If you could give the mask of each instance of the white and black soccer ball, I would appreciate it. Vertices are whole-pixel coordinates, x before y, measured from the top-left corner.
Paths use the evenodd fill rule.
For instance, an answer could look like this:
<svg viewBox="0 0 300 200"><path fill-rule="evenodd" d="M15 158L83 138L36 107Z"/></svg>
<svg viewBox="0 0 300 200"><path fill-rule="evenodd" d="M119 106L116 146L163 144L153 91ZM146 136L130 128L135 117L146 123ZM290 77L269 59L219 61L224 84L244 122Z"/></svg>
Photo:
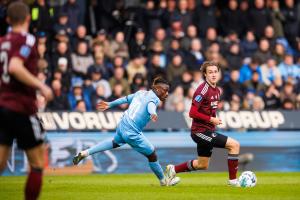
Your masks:
<svg viewBox="0 0 300 200"><path fill-rule="evenodd" d="M244 171L239 177L239 183L241 187L254 187L257 183L257 178L255 174L251 171Z"/></svg>

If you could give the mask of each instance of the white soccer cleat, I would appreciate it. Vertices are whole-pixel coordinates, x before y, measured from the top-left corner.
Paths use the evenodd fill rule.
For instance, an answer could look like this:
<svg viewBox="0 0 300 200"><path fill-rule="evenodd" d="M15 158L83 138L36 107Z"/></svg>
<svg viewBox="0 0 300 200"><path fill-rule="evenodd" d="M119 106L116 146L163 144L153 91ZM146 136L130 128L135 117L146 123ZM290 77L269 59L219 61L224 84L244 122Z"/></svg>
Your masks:
<svg viewBox="0 0 300 200"><path fill-rule="evenodd" d="M180 181L181 180L180 177L174 177L173 179L169 180L168 185L169 186L173 186L177 185Z"/></svg>
<svg viewBox="0 0 300 200"><path fill-rule="evenodd" d="M232 180L228 180L228 186L237 187L241 187L239 182L238 179L234 179Z"/></svg>
<svg viewBox="0 0 300 200"><path fill-rule="evenodd" d="M166 170L166 175L169 180L170 180L176 177L176 174L174 165L167 165Z"/></svg>

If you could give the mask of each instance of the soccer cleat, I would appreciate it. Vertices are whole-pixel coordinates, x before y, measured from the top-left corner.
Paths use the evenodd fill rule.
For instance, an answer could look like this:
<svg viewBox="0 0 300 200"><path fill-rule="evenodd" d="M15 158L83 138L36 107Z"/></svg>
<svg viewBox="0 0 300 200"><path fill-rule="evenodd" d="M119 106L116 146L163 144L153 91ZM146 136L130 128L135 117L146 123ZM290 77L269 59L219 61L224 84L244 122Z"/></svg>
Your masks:
<svg viewBox="0 0 300 200"><path fill-rule="evenodd" d="M84 156L83 156L81 152L77 154L73 159L73 164L76 165L83 159L86 157Z"/></svg>
<svg viewBox="0 0 300 200"><path fill-rule="evenodd" d="M237 187L241 187L239 182L238 179L234 179L232 180L228 180L228 186Z"/></svg>
<svg viewBox="0 0 300 200"><path fill-rule="evenodd" d="M177 185L180 181L181 180L180 177L174 177L174 178L168 181L168 186L173 186Z"/></svg>
<svg viewBox="0 0 300 200"><path fill-rule="evenodd" d="M168 186L166 176L164 179L160 180L160 186Z"/></svg>
<svg viewBox="0 0 300 200"><path fill-rule="evenodd" d="M166 175L169 180L171 180L176 177L176 174L174 165L167 165L166 170Z"/></svg>

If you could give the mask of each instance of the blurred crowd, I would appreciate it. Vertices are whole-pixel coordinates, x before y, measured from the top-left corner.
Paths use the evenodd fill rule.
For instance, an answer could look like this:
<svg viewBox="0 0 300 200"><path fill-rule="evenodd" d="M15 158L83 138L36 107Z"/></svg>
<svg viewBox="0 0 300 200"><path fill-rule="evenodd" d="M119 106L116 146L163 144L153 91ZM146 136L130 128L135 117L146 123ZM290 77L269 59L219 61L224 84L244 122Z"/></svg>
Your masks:
<svg viewBox="0 0 300 200"><path fill-rule="evenodd" d="M90 111L95 110L96 103L102 100L111 101L123 96L141 89L149 89L152 79L157 76L163 76L172 84L168 99L160 108L165 110L183 112L189 110L194 91L203 80L203 76L199 70L202 63L207 60L217 61L221 67L221 80L219 86L222 92L222 99L219 104L219 109L236 111L243 109L255 110L276 109L294 110L300 108L300 3L296 0L228 0L224 1L204 0L78 0L27 1L31 9L31 24L30 31L36 36L37 40L39 79L45 82L52 87L55 97L53 101L46 103L42 96L38 94L38 104L41 111L59 111L63 110ZM0 0L0 34L4 35L10 29L5 21L5 16L8 0ZM122 110L126 109L126 104L114 109Z"/></svg>

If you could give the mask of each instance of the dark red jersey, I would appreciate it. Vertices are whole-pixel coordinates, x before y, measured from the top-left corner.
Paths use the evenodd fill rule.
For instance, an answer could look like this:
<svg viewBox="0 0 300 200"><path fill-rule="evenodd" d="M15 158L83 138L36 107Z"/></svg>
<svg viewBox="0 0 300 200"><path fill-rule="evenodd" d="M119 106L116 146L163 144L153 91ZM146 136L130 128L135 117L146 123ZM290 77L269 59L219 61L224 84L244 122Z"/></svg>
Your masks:
<svg viewBox="0 0 300 200"><path fill-rule="evenodd" d="M37 74L37 62L38 56L36 46L36 41L34 36L28 33L17 33L11 32L7 34L7 35L0 39L0 107L3 107L13 111L30 115L37 112L36 101L36 90L20 82L8 73L8 67L11 57L17 57L23 60L25 66L29 72L36 76Z"/></svg>
<svg viewBox="0 0 300 200"><path fill-rule="evenodd" d="M215 88L211 86L206 82L201 83L195 92L193 98L190 112L190 116L193 118L192 125L191 129L192 133L197 133L207 131L213 131L215 130L215 126L209 122L211 116L212 117L216 117L216 113L219 99L220 99L220 91L217 87Z"/></svg>

